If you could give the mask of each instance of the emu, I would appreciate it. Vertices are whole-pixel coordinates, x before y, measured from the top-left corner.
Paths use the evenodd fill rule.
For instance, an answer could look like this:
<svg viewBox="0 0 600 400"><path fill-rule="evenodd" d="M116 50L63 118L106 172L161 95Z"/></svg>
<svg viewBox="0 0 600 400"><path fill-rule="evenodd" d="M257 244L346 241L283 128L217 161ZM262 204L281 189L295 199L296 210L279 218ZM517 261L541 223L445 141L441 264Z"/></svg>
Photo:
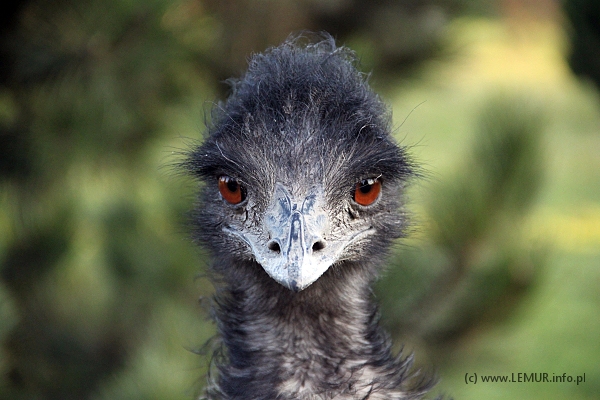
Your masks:
<svg viewBox="0 0 600 400"><path fill-rule="evenodd" d="M303 37L293 38L250 59L248 69L241 79L232 82L232 94L214 110L205 141L189 153L184 166L202 181L198 202L192 214L193 237L207 249L212 259L211 272L217 288L212 307L222 345L213 358L217 372L205 392L208 399L419 399L432 387L432 379L412 371L412 356L393 355L390 338L378 324L378 314L371 288L392 240L403 236L407 223L401 206L405 184L415 171L404 149L395 143L390 134L390 117L385 105L367 84L365 75L358 72L355 54L345 47L337 47L332 37L325 34L308 44Z"/></svg>

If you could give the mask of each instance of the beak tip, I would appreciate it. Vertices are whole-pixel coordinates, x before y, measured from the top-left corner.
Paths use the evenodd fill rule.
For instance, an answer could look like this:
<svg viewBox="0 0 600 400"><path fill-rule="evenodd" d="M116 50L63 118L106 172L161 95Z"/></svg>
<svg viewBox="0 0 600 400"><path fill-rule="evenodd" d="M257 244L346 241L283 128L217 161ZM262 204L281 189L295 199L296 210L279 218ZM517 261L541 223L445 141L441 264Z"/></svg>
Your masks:
<svg viewBox="0 0 600 400"><path fill-rule="evenodd" d="M291 280L289 283L289 289L296 293L298 293L301 289L298 285L298 284L296 280Z"/></svg>

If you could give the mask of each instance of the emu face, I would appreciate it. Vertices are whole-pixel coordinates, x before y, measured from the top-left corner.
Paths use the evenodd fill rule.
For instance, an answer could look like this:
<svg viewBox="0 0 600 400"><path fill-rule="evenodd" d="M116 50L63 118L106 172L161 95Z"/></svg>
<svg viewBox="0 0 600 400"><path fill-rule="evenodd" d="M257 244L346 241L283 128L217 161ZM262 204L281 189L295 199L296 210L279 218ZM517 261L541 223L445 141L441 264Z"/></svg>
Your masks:
<svg viewBox="0 0 600 400"><path fill-rule="evenodd" d="M208 138L191 155L187 166L205 182L195 218L198 239L218 257L229 259L234 266L249 261L262 268L273 280L294 291L303 290L330 271L351 262L366 262L381 256L393 238L401 236L405 219L399 209L404 180L411 172L403 150L394 143L389 133L389 119L385 108L356 69L353 56L348 50L336 47L330 39L319 43L301 47L290 41L252 59L246 76L234 83L231 97L215 111Z"/></svg>
<svg viewBox="0 0 600 400"><path fill-rule="evenodd" d="M238 224L225 227L225 232L235 235L247 243L257 261L271 277L281 284L295 291L302 290L317 279L338 259L344 248L343 244L352 241L345 239L328 242L324 237L332 237L328 228L330 224L325 205L325 200L322 185L315 185L297 195L291 193L291 185L276 180L271 199L267 199L266 211L260 216L257 230L245 229ZM361 232L367 232L367 228Z"/></svg>

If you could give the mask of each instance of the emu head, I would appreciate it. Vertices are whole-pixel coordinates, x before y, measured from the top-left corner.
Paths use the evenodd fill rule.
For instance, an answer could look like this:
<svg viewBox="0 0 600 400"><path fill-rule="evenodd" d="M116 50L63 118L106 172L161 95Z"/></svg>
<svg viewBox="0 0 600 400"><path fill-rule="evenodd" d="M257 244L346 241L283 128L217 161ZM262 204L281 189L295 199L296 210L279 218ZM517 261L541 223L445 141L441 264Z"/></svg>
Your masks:
<svg viewBox="0 0 600 400"><path fill-rule="evenodd" d="M204 181L194 221L198 238L217 257L248 268L262 268L273 280L294 291L303 290L333 269L381 258L391 239L401 236L404 223L400 201L404 180L412 173L403 149L396 145L390 135L390 119L384 105L368 86L363 75L356 70L354 54L345 48L337 48L332 38L326 37L322 42L299 46L297 38L251 58L247 73L232 85L232 93L225 103L216 107L207 139L189 155L186 166Z"/></svg>

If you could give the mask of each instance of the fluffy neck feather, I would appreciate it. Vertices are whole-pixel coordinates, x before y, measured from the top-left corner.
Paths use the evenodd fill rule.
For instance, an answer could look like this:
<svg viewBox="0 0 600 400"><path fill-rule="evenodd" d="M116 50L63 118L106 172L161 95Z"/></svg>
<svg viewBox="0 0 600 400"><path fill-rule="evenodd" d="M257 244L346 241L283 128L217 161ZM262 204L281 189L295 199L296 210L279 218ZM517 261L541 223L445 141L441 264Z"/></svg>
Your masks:
<svg viewBox="0 0 600 400"><path fill-rule="evenodd" d="M418 398L430 386L429 382L412 386L408 370L412 362L411 358L392 357L390 341L377 324L377 310L373 304L370 288L371 276L356 265L345 264L332 269L307 289L298 293L293 293L270 279L257 264L249 263L237 269L238 273L217 295L215 313L224 346L225 357L217 363L220 372L217 382L209 391L209 398L224 399L400 399Z"/></svg>

